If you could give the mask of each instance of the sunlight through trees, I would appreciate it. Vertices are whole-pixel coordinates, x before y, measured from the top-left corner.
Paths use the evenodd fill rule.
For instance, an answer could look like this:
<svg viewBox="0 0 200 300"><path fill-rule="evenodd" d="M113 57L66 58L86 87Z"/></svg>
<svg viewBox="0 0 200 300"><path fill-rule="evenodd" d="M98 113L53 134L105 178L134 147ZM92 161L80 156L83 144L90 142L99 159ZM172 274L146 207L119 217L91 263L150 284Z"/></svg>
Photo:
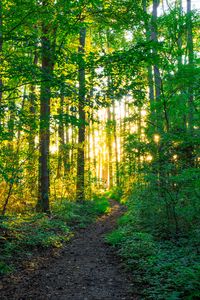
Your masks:
<svg viewBox="0 0 200 300"><path fill-rule="evenodd" d="M23 0L0 0L0 201L2 216L35 211L50 214L53 206L66 200L81 203L93 199L94 195L107 191L113 191L130 203L130 214L135 217L134 221L142 230L157 234L167 239L178 238L184 235L194 237L199 231L200 142L200 117L199 22L199 1L121 0L66 1L62 0Z"/></svg>

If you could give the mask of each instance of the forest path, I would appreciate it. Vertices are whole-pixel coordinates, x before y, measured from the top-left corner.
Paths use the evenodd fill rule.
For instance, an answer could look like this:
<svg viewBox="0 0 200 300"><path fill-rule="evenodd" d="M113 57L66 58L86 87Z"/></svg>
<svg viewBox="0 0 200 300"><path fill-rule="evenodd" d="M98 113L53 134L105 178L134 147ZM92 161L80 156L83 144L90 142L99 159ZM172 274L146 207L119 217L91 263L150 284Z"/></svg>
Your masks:
<svg viewBox="0 0 200 300"><path fill-rule="evenodd" d="M55 259L51 258L46 264L31 272L23 271L19 279L14 283L10 282L9 287L0 291L1 293L0 299L31 299L35 300L39 299L72 300L124 300L139 299L131 294L132 285L128 275L123 269L118 258L111 247L107 245L104 238L106 233L110 232L115 228L118 217L123 214L124 210L117 202L111 200L111 212L101 217L93 224L84 229L79 230L71 241L65 245L61 255Z"/></svg>

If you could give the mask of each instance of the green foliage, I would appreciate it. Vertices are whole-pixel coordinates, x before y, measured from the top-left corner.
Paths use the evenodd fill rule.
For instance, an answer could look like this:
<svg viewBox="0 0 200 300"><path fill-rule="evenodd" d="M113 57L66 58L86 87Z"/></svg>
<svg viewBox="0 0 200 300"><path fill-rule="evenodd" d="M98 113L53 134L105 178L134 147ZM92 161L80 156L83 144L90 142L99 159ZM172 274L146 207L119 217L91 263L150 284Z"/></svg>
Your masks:
<svg viewBox="0 0 200 300"><path fill-rule="evenodd" d="M161 240L155 237L150 233L143 231L138 231L139 226L134 216L134 213L129 210L128 214L125 214L119 221L119 225L118 229L107 236L106 240L118 249L119 254L124 258L127 266L133 274L134 284L145 287L143 290L141 287L141 294L144 299L197 299L200 292L200 271L199 254L200 246L198 237L194 236L189 239L185 238L174 240Z"/></svg>
<svg viewBox="0 0 200 300"><path fill-rule="evenodd" d="M121 187L116 186L112 188L107 194L107 196L111 199L118 201L120 201L122 195L122 191Z"/></svg>
<svg viewBox="0 0 200 300"><path fill-rule="evenodd" d="M102 196L94 196L92 200L85 201L85 203L81 203L71 202L62 201L62 203L55 203L53 207L53 211L56 216L69 224L70 224L75 227L84 227L95 220L96 216L100 215L104 213L108 210L109 206L109 202L108 202L107 198L106 198Z"/></svg>
<svg viewBox="0 0 200 300"><path fill-rule="evenodd" d="M13 268L4 262L2 261L0 261L0 275L3 274L8 274L13 271Z"/></svg>
<svg viewBox="0 0 200 300"><path fill-rule="evenodd" d="M9 217L1 222L1 229L2 233L1 240L1 247L0 256L2 263L0 271L2 273L9 271L9 263L17 256L22 256L26 257L32 249L40 247L45 248L50 246L57 247L61 247L63 242L69 240L72 234L70 228L66 223L61 220L42 214L39 215L33 215L25 216L21 215ZM6 268L7 263L8 267Z"/></svg>

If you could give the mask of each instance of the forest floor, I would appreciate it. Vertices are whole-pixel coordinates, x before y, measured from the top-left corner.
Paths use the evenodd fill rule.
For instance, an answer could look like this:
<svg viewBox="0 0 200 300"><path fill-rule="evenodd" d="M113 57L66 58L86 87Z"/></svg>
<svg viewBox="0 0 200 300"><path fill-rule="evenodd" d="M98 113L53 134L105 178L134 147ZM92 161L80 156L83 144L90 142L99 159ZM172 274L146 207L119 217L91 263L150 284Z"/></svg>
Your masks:
<svg viewBox="0 0 200 300"><path fill-rule="evenodd" d="M4 277L0 286L0 299L13 299L17 300L24 299L33 299L80 300L124 300L139 299L138 295L133 295L133 289L134 285L131 281L131 276L124 270L123 265L113 248L105 242L105 235L116 227L116 221L124 212L124 208L118 203L111 200L111 210L109 213L99 217L95 223L90 225L83 229L79 229L70 242L66 243L62 250L56 251L51 251L34 258L28 263L26 268L8 277Z"/></svg>

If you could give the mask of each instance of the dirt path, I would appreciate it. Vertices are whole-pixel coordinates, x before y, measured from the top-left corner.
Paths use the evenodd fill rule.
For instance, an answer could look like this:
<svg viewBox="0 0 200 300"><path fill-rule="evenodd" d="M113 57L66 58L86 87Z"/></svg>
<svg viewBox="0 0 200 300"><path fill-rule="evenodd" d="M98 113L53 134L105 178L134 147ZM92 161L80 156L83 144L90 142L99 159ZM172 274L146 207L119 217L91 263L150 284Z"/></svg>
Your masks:
<svg viewBox="0 0 200 300"><path fill-rule="evenodd" d="M14 283L10 282L9 289L7 281L7 288L0 291L1 293L0 299L31 299L35 300L39 299L72 300L124 300L139 299L131 294L131 282L120 264L119 258L116 257L111 247L106 244L104 239L104 235L115 227L117 218L124 212L117 202L112 202L112 209L111 213L98 219L96 223L91 225L87 228L80 231L76 234L72 241L67 244L58 258L50 259L37 270L31 272L23 271L18 280Z"/></svg>

